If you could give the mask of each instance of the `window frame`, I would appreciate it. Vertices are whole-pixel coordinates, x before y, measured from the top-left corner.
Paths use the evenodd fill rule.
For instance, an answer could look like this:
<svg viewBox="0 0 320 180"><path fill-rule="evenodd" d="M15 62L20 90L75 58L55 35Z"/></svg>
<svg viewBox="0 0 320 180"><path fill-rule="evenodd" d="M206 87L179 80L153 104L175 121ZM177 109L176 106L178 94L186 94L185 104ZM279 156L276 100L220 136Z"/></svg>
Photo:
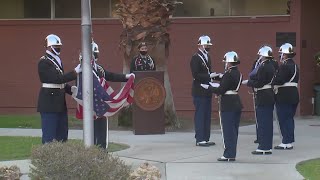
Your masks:
<svg viewBox="0 0 320 180"><path fill-rule="evenodd" d="M231 9L232 11L231 4L231 0L229 0L229 15L225 16L206 16L200 17L202 16L197 17L187 16L184 17L180 16L171 16L170 19L219 19L238 18L250 18L248 19L263 18L282 17L290 17L291 15L292 14L274 15L261 15L243 16L239 16L231 15ZM7 19L0 19L0 21L7 20L29 20L27 21L34 20L81 20L81 17L77 18L56 18L55 15L56 17L55 10L56 12L55 4L55 0L50 0L50 18L27 18ZM120 18L112 17L112 0L108 0L109 6L109 17L97 18L95 18L91 17L92 20L115 20Z"/></svg>

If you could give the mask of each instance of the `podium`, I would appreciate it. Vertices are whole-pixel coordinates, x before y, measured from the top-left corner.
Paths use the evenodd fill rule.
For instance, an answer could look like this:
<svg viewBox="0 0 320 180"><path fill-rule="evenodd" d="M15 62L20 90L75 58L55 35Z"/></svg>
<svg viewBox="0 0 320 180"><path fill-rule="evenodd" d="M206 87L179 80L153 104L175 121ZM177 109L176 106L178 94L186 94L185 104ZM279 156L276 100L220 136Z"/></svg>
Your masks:
<svg viewBox="0 0 320 180"><path fill-rule="evenodd" d="M133 131L135 135L160 134L165 134L165 120L164 105L166 94L164 86L164 71L135 71L134 98L132 113L133 123Z"/></svg>

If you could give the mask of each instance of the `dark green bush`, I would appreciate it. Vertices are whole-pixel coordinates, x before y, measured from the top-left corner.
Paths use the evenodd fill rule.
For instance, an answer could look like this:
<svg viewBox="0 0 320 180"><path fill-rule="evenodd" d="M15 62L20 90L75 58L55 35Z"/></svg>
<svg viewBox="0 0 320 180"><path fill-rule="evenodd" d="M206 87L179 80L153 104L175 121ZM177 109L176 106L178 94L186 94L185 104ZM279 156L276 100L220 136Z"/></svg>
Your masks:
<svg viewBox="0 0 320 180"><path fill-rule="evenodd" d="M132 113L132 106L128 106L130 107L122 108L124 109L120 110L118 117L118 125L124 127L131 127L133 126Z"/></svg>
<svg viewBox="0 0 320 180"><path fill-rule="evenodd" d="M32 151L31 158L30 177L33 179L45 179L68 180L85 180L126 180L129 178L131 167L126 165L120 159L109 154L104 150L95 146L86 149L83 144L78 142L70 142L65 143L55 142L36 147Z"/></svg>

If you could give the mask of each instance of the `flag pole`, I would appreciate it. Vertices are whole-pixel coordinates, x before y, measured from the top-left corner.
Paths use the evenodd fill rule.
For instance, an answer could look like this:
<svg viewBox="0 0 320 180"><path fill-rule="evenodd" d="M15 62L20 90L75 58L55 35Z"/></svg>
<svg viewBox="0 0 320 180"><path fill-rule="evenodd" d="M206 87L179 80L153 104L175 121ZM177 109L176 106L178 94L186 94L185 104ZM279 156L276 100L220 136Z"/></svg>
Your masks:
<svg viewBox="0 0 320 180"><path fill-rule="evenodd" d="M93 76L91 62L92 54L91 49L91 19L90 0L81 0L81 21L82 43L82 54L83 58L82 65L82 74L83 96L83 137L85 146L88 147L92 146L94 144L93 137L94 132L93 131L93 115L94 117L93 110Z"/></svg>

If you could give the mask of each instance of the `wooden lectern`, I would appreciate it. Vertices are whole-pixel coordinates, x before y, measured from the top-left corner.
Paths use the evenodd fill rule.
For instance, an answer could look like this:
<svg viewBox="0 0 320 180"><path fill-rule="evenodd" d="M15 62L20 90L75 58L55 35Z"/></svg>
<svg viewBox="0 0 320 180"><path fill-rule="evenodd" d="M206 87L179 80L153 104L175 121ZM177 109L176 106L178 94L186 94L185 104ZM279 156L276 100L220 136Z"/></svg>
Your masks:
<svg viewBox="0 0 320 180"><path fill-rule="evenodd" d="M164 71L135 71L134 98L133 108L132 112L134 135L161 134L165 134L165 121L164 104L166 95L164 85Z"/></svg>

